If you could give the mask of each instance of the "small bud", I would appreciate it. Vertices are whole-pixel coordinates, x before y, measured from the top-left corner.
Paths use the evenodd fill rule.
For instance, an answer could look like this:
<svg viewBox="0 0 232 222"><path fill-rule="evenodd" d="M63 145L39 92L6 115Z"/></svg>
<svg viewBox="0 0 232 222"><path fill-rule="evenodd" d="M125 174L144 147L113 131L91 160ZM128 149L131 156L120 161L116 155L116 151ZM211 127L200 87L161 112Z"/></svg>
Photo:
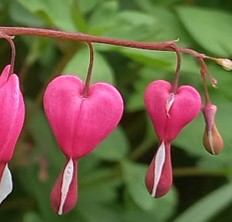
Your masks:
<svg viewBox="0 0 232 222"><path fill-rule="evenodd" d="M222 138L219 132L218 131L216 126L214 125L212 129L208 129L206 126L205 129L203 139L203 144L206 150L213 155L216 155L220 153L223 149L224 143Z"/></svg>
<svg viewBox="0 0 232 222"><path fill-rule="evenodd" d="M215 60L217 64L221 65L225 70L230 71L232 70L232 61L230 59L226 59L218 58Z"/></svg>
<svg viewBox="0 0 232 222"><path fill-rule="evenodd" d="M217 108L215 105L209 104L204 107L203 107L202 111L204 116L205 122L206 124L204 133L203 138L203 144L206 150L210 153L214 155L215 155L219 154L222 150L224 145L223 140L215 124L215 116L217 109Z"/></svg>

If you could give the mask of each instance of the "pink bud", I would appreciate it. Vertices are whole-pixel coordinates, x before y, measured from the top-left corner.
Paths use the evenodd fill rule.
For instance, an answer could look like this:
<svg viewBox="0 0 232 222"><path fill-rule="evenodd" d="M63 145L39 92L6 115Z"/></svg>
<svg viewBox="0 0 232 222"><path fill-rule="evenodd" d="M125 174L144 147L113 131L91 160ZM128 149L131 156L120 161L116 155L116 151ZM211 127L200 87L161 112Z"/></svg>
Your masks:
<svg viewBox="0 0 232 222"><path fill-rule="evenodd" d="M145 99L145 105L149 115L153 123L154 128L158 137L160 141L170 142L174 140L185 125L195 118L199 112L201 107L201 99L199 94L193 87L189 86L183 86L179 87L176 93L172 93L172 87L170 83L166 81L162 80L157 80L149 84L145 92L144 101Z"/></svg>
<svg viewBox="0 0 232 222"><path fill-rule="evenodd" d="M172 185L172 167L170 153L170 144L168 144L163 141L162 141L154 157L153 158L151 163L147 171L147 173L145 179L146 186L152 197L158 198L166 194L170 189Z"/></svg>
<svg viewBox="0 0 232 222"><path fill-rule="evenodd" d="M44 109L49 122L56 139L61 149L68 158L78 159L92 151L100 142L110 134L120 121L123 111L123 101L118 91L112 86L106 83L97 83L89 87L89 94L86 98L82 96L84 85L82 81L77 77L68 75L58 77L51 82L50 83L47 88L44 95Z"/></svg>
<svg viewBox="0 0 232 222"><path fill-rule="evenodd" d="M203 138L203 144L205 148L209 153L214 155L218 154L223 150L224 144L223 140L216 126L215 121L215 116L217 109L216 105L208 104L202 108L202 112L204 116L205 122L206 124L204 133Z"/></svg>
<svg viewBox="0 0 232 222"><path fill-rule="evenodd" d="M215 115L217 111L217 107L215 105L211 104L209 104L205 105L202 109L202 112L204 117L207 128L212 129L215 123L214 120L215 122Z"/></svg>
<svg viewBox="0 0 232 222"><path fill-rule="evenodd" d="M0 204L4 200L7 195L11 192L12 188L12 181L10 172L8 168L8 163L11 158L13 154L16 143L22 129L24 120L25 111L25 107L23 99L22 94L19 87L19 80L16 74L9 74L10 69L10 65L7 65L4 69L0 77L0 117L1 115L0 122ZM8 188L11 187L11 189Z"/></svg>

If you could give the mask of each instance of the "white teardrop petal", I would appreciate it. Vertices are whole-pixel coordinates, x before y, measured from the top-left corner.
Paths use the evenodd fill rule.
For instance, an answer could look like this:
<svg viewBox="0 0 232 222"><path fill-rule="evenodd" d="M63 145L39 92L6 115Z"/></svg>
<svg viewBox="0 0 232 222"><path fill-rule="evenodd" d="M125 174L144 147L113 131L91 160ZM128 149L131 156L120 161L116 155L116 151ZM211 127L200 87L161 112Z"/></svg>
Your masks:
<svg viewBox="0 0 232 222"><path fill-rule="evenodd" d="M165 152L165 146L164 141L163 141L158 149L155 157L154 178L153 188L152 191L151 196L154 197L156 196L156 191L160 180L163 167L164 166L166 153Z"/></svg>
<svg viewBox="0 0 232 222"><path fill-rule="evenodd" d="M64 170L62 179L61 194L60 206L59 207L58 214L61 215L63 214L63 207L65 203L69 189L71 183L73 178L74 170L74 164L72 159L70 159L66 166Z"/></svg>
<svg viewBox="0 0 232 222"><path fill-rule="evenodd" d="M8 164L6 164L5 168L4 168L2 176L0 180L0 205L4 199L11 193L13 189L13 185L12 178L10 171L8 167Z"/></svg>

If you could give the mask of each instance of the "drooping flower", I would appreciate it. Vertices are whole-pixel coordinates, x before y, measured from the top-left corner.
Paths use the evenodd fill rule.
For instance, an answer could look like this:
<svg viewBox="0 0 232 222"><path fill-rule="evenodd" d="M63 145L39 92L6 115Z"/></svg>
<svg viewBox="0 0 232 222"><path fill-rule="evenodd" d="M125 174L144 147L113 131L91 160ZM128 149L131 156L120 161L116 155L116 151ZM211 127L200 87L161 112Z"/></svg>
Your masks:
<svg viewBox="0 0 232 222"><path fill-rule="evenodd" d="M103 140L110 134L120 121L123 111L123 101L120 94L112 85L105 83L96 83L89 88L89 92L87 97L83 96L84 83L77 77L70 75L65 75L58 77L49 83L44 95L44 109L50 125L56 139L60 148L67 158L67 163L63 171L55 184L51 193L51 200L53 208L58 214L66 213L74 207L77 199L77 169L76 160L88 154Z"/></svg>
<svg viewBox="0 0 232 222"><path fill-rule="evenodd" d="M157 135L159 142L159 146L156 153L153 158L146 175L145 180L147 188L153 197L160 197L167 193L172 184L172 172L170 150L171 143L178 135L183 128L185 126L196 117L200 110L201 106L201 99L199 94L192 86L183 86L179 87L176 93L172 93L172 87L169 82L162 80L157 80L149 84L145 92L144 98L146 109L152 121L154 129Z"/></svg>
<svg viewBox="0 0 232 222"><path fill-rule="evenodd" d="M206 150L211 154L216 155L220 153L223 150L224 144L223 140L216 126L215 121L215 116L217 109L216 105L208 104L202 108L202 112L205 120L205 129L203 137L203 144Z"/></svg>
<svg viewBox="0 0 232 222"><path fill-rule="evenodd" d="M22 94L19 87L19 80L16 74L10 74L10 65L7 65L4 69L0 77L0 117L1 115L0 122L0 203L7 197L12 190L13 187L11 175L10 171L8 167L8 163L12 157L16 143L22 129L24 120L25 112L25 107Z"/></svg>

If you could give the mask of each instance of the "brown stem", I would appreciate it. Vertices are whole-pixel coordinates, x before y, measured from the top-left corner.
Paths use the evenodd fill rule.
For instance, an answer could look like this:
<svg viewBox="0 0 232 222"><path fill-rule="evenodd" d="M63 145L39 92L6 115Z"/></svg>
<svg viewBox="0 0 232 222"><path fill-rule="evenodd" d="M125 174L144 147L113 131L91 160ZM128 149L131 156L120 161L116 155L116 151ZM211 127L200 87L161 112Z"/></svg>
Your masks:
<svg viewBox="0 0 232 222"><path fill-rule="evenodd" d="M7 40L10 45L11 49L11 61L10 65L11 64L9 72L10 76L14 71L14 67L16 54L15 46L13 40L14 37L1 32L0 30L0 38L3 38Z"/></svg>
<svg viewBox="0 0 232 222"><path fill-rule="evenodd" d="M174 44L175 46L176 40L163 42L146 42L130 41L124 40L105 37L102 37L90 35L78 32L67 32L54 30L37 28L15 27L0 27L0 32L1 32L7 35L13 35L17 36L19 35L36 36L51 37L49 38L63 39L77 41L82 41L94 43L100 43L104 44L121 46L126 47L134 48L151 50L168 51L176 51L173 47ZM178 47L178 52L189 54L195 57L204 58L205 58L205 55L197 52L191 49L186 48Z"/></svg>
<svg viewBox="0 0 232 222"><path fill-rule="evenodd" d="M172 88L172 92L175 94L176 93L178 88L179 76L181 65L181 55L178 49L178 47L177 49L175 45L174 44L173 48L176 53L177 58L176 69L174 77L173 87Z"/></svg>
<svg viewBox="0 0 232 222"><path fill-rule="evenodd" d="M207 104L211 103L208 91L208 90L206 79L207 74L211 79L212 82L212 77L209 73L206 65L204 59L200 58L198 58L199 63L201 67L201 71L200 69L203 85L203 87L205 99L205 104Z"/></svg>
<svg viewBox="0 0 232 222"><path fill-rule="evenodd" d="M87 97L89 92L89 86L91 81L91 77L93 68L94 58L94 52L93 45L89 42L87 42L87 44L89 48L90 55L89 60L89 64L86 77L85 83L82 95L83 97Z"/></svg>

